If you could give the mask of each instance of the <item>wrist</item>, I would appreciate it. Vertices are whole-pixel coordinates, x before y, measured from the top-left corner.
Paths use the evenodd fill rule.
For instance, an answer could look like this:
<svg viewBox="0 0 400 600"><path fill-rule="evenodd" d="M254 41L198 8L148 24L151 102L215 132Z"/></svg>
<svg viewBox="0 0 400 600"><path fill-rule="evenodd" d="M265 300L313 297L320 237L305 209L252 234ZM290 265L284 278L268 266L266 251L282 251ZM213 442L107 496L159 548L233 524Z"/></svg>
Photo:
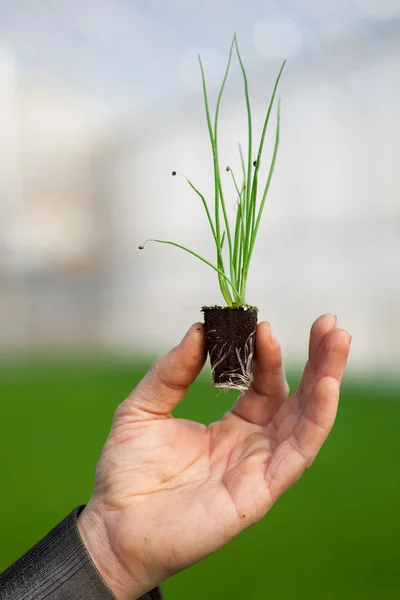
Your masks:
<svg viewBox="0 0 400 600"><path fill-rule="evenodd" d="M78 530L85 546L94 564L104 581L114 594L118 600L137 600L145 592L139 591L139 586L124 565L118 559L112 549L107 525L105 519L100 512L87 505L78 518Z"/></svg>

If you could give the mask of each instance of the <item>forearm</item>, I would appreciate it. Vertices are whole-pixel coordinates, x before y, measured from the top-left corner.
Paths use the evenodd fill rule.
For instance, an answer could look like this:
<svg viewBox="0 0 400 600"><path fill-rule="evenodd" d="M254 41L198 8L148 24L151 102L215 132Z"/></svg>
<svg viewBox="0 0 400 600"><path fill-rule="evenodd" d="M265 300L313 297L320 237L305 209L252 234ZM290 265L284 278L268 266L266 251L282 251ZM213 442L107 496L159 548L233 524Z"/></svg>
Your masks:
<svg viewBox="0 0 400 600"><path fill-rule="evenodd" d="M69 600L76 598L83 600L113 600L117 598L94 563L83 541L79 531L77 519L82 507L74 511L58 525L44 538L15 563L0 575L0 600L32 600L36 599L57 600ZM142 596L142 600L157 600L163 597L158 590L154 590Z"/></svg>
<svg viewBox="0 0 400 600"><path fill-rule="evenodd" d="M158 600L163 597L157 588L151 592L145 593L154 586L147 577L139 577L139 572L143 571L140 560L136 561L138 575L135 579L124 564L121 556L117 556L113 550L111 542L115 528L112 523L107 525L105 517L98 511L94 510L89 505L80 513L77 524L79 533L92 560L97 569L118 600L137 600L144 599Z"/></svg>

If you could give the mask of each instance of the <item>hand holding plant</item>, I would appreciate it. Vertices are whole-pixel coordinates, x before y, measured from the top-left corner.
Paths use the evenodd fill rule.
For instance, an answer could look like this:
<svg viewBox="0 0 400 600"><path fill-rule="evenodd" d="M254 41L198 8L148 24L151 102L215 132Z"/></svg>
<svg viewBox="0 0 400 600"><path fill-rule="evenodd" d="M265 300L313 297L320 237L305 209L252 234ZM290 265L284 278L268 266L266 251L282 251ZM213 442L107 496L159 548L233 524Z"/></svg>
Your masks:
<svg viewBox="0 0 400 600"><path fill-rule="evenodd" d="M101 456L96 473L95 490L89 503L79 518L79 526L84 541L100 572L119 600L134 600L174 574L214 552L243 530L261 519L285 490L295 482L312 463L334 423L338 403L340 383L343 376L350 345L350 334L336 327L336 317L325 315L316 321L311 330L308 360L299 389L289 399L280 348L268 323L258 324L252 385L219 421L206 427L198 423L172 417L171 412L181 400L203 367L206 355L206 337L202 324L193 326L180 344L157 362L138 386L116 411L112 429Z"/></svg>
<svg viewBox="0 0 400 600"><path fill-rule="evenodd" d="M255 160L253 156L253 134L252 117L247 76L239 50L235 35L230 50L228 62L216 105L214 119L211 118L204 69L199 56L208 131L212 150L214 185L214 210L212 215L207 200L191 181L185 177L186 181L202 202L216 247L216 265L196 252L178 243L165 240L146 240L175 246L191 254L216 271L220 289L226 303L226 307L215 306L203 308L207 338L207 345L210 357L214 383L215 387L245 390L249 388L254 348L254 339L257 322L258 308L246 305L246 290L250 264L259 227L276 162L280 138L280 101L278 107L274 149L266 180L261 188L259 180L266 134L279 82L285 63L281 66L273 91L265 118ZM233 191L236 195L236 217L234 227L230 222L222 182L218 148L218 125L221 102L235 47L244 82L248 129L247 159L245 159L239 144L239 149L242 168L242 182L239 186L231 167L225 169L231 174Z"/></svg>

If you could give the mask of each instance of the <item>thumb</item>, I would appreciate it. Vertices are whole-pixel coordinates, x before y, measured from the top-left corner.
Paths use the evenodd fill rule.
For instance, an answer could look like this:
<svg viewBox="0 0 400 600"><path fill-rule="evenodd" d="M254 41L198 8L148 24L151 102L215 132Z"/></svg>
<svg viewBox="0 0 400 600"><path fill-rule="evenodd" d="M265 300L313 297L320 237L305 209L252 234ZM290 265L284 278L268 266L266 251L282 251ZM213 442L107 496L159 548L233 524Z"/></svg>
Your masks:
<svg viewBox="0 0 400 600"><path fill-rule="evenodd" d="M145 418L169 415L172 410L183 398L189 387L198 376L205 362L206 356L206 346L204 329L202 323L196 323L189 330L181 342L167 354L157 360L149 371L123 404L125 409L141 418L139 415L145 414Z"/></svg>

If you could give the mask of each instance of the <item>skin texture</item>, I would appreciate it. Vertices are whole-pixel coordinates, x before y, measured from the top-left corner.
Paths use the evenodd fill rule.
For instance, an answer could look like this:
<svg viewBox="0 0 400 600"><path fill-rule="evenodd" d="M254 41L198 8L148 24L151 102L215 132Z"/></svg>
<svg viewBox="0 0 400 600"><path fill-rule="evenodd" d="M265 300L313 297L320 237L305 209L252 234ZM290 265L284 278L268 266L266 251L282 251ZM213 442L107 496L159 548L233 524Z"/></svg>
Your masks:
<svg viewBox="0 0 400 600"><path fill-rule="evenodd" d="M120 600L136 599L174 574L217 550L242 531L260 520L284 491L294 484L312 463L334 423L338 404L340 383L343 377L351 341L350 335L337 327L336 316L324 315L313 324L310 335L309 356L299 388L290 398L279 345L269 323L260 323L257 327L253 385L219 421L206 427L198 423L172 417L170 413L183 397L202 369L206 356L203 324L194 324L177 347L157 361L132 393L116 410L111 431L98 463L93 496L78 521L81 534L91 556L106 582Z"/></svg>

